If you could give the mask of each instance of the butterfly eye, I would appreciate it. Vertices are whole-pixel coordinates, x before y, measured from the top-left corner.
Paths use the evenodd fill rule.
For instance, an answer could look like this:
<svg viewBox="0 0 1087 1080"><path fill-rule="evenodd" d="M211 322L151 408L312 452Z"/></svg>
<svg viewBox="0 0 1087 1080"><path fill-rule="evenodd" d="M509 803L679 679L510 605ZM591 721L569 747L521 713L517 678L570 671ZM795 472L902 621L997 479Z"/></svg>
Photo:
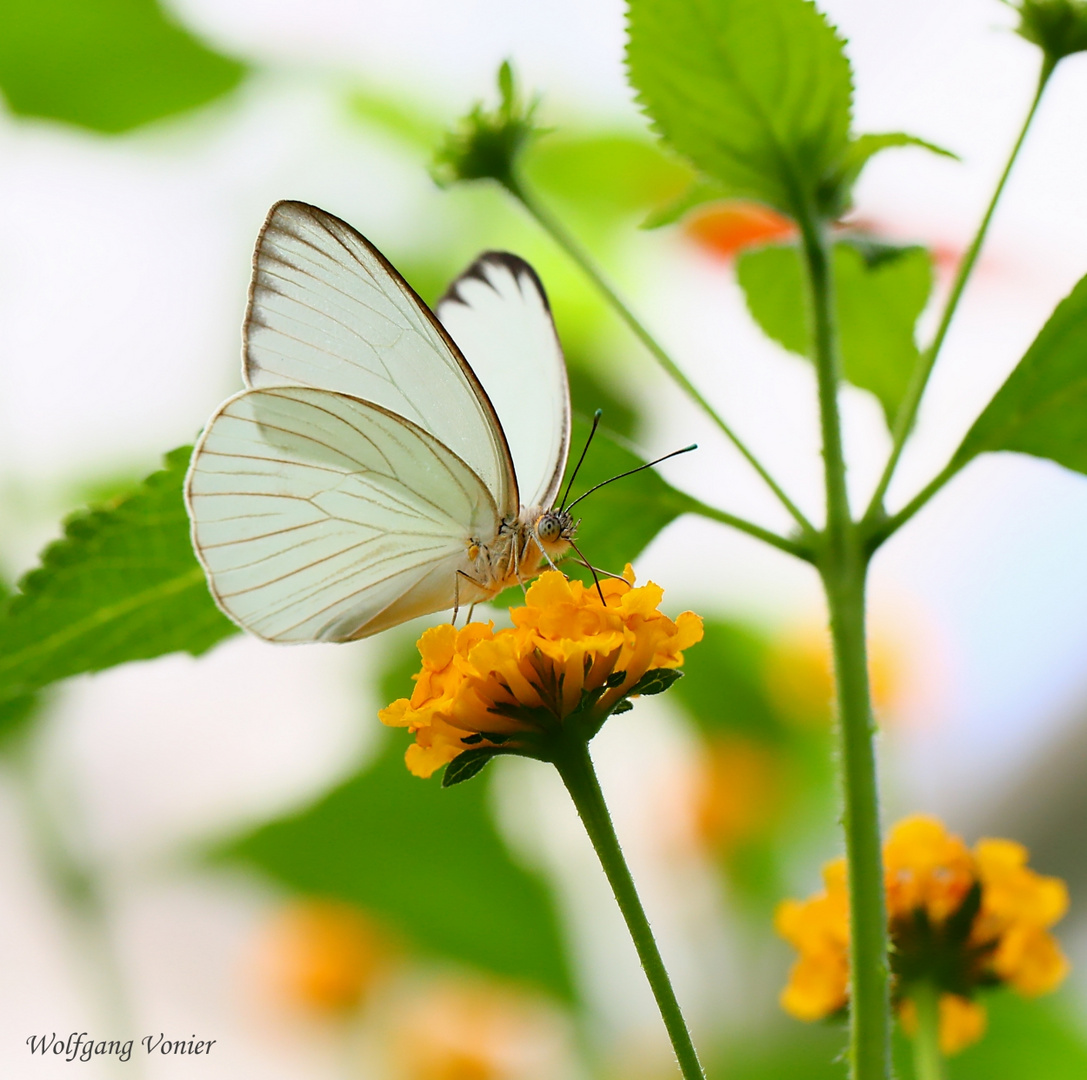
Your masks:
<svg viewBox="0 0 1087 1080"><path fill-rule="evenodd" d="M537 519L536 528L537 535L540 540L549 543L558 540L562 532L562 526L557 514L547 513Z"/></svg>

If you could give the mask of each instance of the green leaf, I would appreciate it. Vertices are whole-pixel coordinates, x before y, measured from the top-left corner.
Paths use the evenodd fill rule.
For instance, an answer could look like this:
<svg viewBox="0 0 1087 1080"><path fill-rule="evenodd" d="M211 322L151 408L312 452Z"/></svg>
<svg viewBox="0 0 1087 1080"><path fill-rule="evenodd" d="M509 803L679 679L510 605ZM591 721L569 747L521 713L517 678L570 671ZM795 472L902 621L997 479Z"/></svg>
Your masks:
<svg viewBox="0 0 1087 1080"><path fill-rule="evenodd" d="M879 245L863 246L855 242L839 242L834 249L837 302L844 377L855 386L871 392L878 398L891 427L919 356L914 334L916 322L927 303L934 281L929 253L920 247L896 248ZM798 251L792 246L773 246L743 253L737 261L737 275L753 317L768 336L794 353L810 357L809 302Z"/></svg>
<svg viewBox="0 0 1087 1080"><path fill-rule="evenodd" d="M939 156L960 160L953 152L918 137L899 132L893 133L865 134L851 139L838 169L821 201L824 205L833 200L835 204L830 209L832 216L839 216L848 209L852 189L867 163L877 154L887 149L913 147L924 149Z"/></svg>
<svg viewBox="0 0 1087 1080"><path fill-rule="evenodd" d="M447 788L460 784L478 775L493 759L497 752L490 748L481 748L464 751L455 758L445 767L441 787Z"/></svg>
<svg viewBox="0 0 1087 1080"><path fill-rule="evenodd" d="M852 87L850 68L838 35L809 0L630 0L628 59L630 79L657 132L709 177L719 182L729 195L762 201L796 218L816 210L822 190L840 168L849 140Z"/></svg>
<svg viewBox="0 0 1087 1080"><path fill-rule="evenodd" d="M39 700L38 695L27 693L8 698L0 698L0 754L19 741L20 737L29 726L37 711ZM12 592L5 582L0 581L0 619Z"/></svg>
<svg viewBox="0 0 1087 1080"><path fill-rule="evenodd" d="M1068 297L1061 302L1010 376L975 422L952 459L960 467L982 452L1015 451L1045 458L1082 473L1087 473L1087 276L1078 283Z"/></svg>
<svg viewBox="0 0 1087 1080"><path fill-rule="evenodd" d="M223 848L218 855L255 867L289 889L355 903L424 950L502 975L528 980L569 1001L574 995L554 899L541 879L515 862L498 834L489 812L489 784L479 783L446 788L409 775L403 761L404 740L388 736L377 759L311 807L263 827Z"/></svg>
<svg viewBox="0 0 1087 1080"><path fill-rule="evenodd" d="M0 34L0 86L12 111L19 115L53 119L105 133L117 133L206 104L234 89L246 73L245 65L211 50L171 18L155 0L5 0L2 7L3 30Z"/></svg>
<svg viewBox="0 0 1087 1080"><path fill-rule="evenodd" d="M631 690L630 695L656 695L664 692L683 676L683 672L678 669L658 668L647 671Z"/></svg>
<svg viewBox="0 0 1087 1080"><path fill-rule="evenodd" d="M215 606L192 548L181 487L192 449L184 446L166 456L166 470L152 474L136 491L108 506L77 513L66 522L64 538L46 547L39 567L20 580L19 591L0 610L0 701L72 676L177 651L199 654L238 629Z"/></svg>
<svg viewBox="0 0 1087 1080"><path fill-rule="evenodd" d="M615 573L621 572L626 563L634 560L658 533L680 515L691 510L693 500L667 483L653 468L613 482L591 494L576 506L575 515L582 515L575 542L593 566ZM580 469L572 495L572 499L601 482L640 466L644 462L615 436L600 427ZM574 417L571 458L567 479L588 437L591 425L582 417ZM571 557L562 563L562 569L570 576L589 582L592 576Z"/></svg>

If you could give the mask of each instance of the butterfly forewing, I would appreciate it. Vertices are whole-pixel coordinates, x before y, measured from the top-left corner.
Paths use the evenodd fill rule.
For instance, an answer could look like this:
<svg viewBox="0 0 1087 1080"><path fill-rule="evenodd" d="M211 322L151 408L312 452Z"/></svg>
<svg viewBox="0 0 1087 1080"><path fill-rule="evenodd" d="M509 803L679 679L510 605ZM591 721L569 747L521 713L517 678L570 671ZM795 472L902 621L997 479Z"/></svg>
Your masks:
<svg viewBox="0 0 1087 1080"><path fill-rule="evenodd" d="M298 387L246 391L227 401L211 421L194 454L186 488L193 524L194 543L220 606L243 626L271 641L345 640L370 634L413 617L454 606L459 572L469 568L468 546L474 536L495 536L500 520L494 500L475 472L433 436L381 407L338 392Z"/></svg>
<svg viewBox="0 0 1087 1080"><path fill-rule="evenodd" d="M506 252L488 252L478 258L451 286L437 308L437 315L482 383L499 417L515 464L521 500L525 505L550 507L556 496L566 464L570 437L570 403L565 365L545 291L535 272L527 262Z"/></svg>
<svg viewBox="0 0 1087 1080"><path fill-rule="evenodd" d="M517 482L503 432L488 397L441 325L391 265L360 234L336 217L301 202L282 202L273 207L258 241L245 328L245 373L247 384L255 388L289 385L309 386L344 393L376 404L414 423L458 455L482 480L504 517L517 512Z"/></svg>

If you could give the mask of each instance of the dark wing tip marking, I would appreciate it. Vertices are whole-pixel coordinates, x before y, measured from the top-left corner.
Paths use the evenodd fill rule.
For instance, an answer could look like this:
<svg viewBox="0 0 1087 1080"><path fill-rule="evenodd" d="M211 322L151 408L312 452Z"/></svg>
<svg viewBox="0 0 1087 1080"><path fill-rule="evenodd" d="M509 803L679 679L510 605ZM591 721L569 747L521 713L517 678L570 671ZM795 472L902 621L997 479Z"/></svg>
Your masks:
<svg viewBox="0 0 1087 1080"><path fill-rule="evenodd" d="M469 280L478 281L494 289L493 285L486 273L487 266L498 266L507 270L523 292L522 278L527 278L535 288L542 300L545 308L550 315L551 309L547 293L539 276L532 266L524 259L512 253L503 251L487 251L478 256L465 271L455 278L439 301L439 305L448 302L454 302L469 306L460 292L461 284Z"/></svg>

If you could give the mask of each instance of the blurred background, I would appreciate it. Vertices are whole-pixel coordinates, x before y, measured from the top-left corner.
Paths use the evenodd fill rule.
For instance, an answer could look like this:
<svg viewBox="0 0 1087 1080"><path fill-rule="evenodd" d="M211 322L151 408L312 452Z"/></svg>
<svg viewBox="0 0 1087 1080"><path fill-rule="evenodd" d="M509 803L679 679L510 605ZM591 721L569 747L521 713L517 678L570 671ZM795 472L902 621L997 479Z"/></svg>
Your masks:
<svg viewBox="0 0 1087 1080"><path fill-rule="evenodd" d="M536 265L551 295L580 410L605 409L605 421L648 457L697 440L701 449L661 467L671 484L778 530L789 522L743 461L661 373L550 241L492 185L438 190L427 171L440 136L478 99L494 100L494 71L508 57L552 130L526 157L527 175L805 512L820 517L818 431L812 369L764 337L748 313L733 268L740 248L781 235L762 216L716 207L663 230L637 226L687 184L685 169L654 146L623 76L623 5L617 0L354 3L342 0L1 1L0 188L0 581L16 582L73 509L125 489L194 436L221 400L240 387L239 342L253 242L270 204L283 197L315 203L359 227L430 301L483 248L513 249ZM181 654L70 680L40 700L0 759L0 1073L17 1078L62 1075L64 1059L30 1057L28 1035L216 1039L213 1052L194 1061L136 1053L126 1065L89 1061L83 1075L445 1080L672 1076L669 1049L629 940L558 780L533 762L502 760L483 780L446 793L403 772L403 734L380 729L376 709L408 691L416 626L360 644L279 649L237 635L198 660ZM828 656L819 585L809 568L709 521L681 516L636 559L636 572L665 586L667 611L699 610L709 628L675 691L611 722L593 744L604 787L681 997L715 1077L838 1077L842 1029L787 1020L775 1002L792 957L771 931L775 902L817 889L819 865L840 852L830 750ZM871 626L886 822L923 810L971 840L996 833L1026 842L1036 869L1068 879L1074 908L1058 932L1075 965L1071 984L1052 1000L991 1000L991 1035L952 1063L951 1077L1087 1076L1084 994L1087 963L1087 480L1039 459L993 454L974 463L878 555L872 575ZM865 172L852 216L858 228L932 250L939 296L974 229L1032 95L1039 57L1010 31L1014 13L994 0L826 0L856 69L858 131L908 130L958 153L958 162L909 151L883 155ZM946 348L889 501L901 506L938 468L1087 264L1087 59L1075 57L1055 75ZM847 387L843 403L853 491L870 492L890 446L877 401Z"/></svg>

